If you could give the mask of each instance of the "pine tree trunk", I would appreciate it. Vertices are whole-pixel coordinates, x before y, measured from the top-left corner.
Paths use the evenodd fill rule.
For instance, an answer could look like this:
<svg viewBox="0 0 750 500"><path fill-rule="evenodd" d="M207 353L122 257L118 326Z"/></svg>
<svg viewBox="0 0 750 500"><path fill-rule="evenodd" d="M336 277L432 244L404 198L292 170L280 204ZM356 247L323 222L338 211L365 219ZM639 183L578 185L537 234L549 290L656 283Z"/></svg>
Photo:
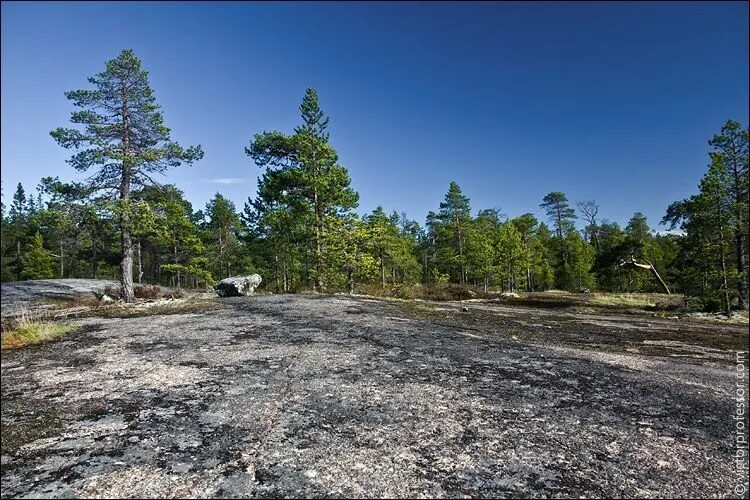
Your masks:
<svg viewBox="0 0 750 500"><path fill-rule="evenodd" d="M723 245L720 245L721 249L721 258L722 278L724 291L725 313L727 317L731 317L731 307L729 295L729 290L727 277L726 260L723 249Z"/></svg>
<svg viewBox="0 0 750 500"><path fill-rule="evenodd" d="M736 250L738 278L738 292L740 303L740 308L744 310L748 309L748 288L746 270L746 261L744 236L742 226L737 229L736 236Z"/></svg>
<svg viewBox="0 0 750 500"><path fill-rule="evenodd" d="M598 230L594 230L593 233L596 251L597 255L601 253L600 243L598 235Z"/></svg>
<svg viewBox="0 0 750 500"><path fill-rule="evenodd" d="M64 259L63 246L63 242L61 238L59 245L60 243L60 278L62 279L64 276Z"/></svg>
<svg viewBox="0 0 750 500"><path fill-rule="evenodd" d="M315 199L316 211L315 215L316 221L316 238L315 261L315 267L316 271L314 284L316 289L322 292L325 288L322 277L322 223L323 225L322 217L317 206L318 202L317 189L315 195Z"/></svg>
<svg viewBox="0 0 750 500"><path fill-rule="evenodd" d="M465 286L466 283L466 272L464 263L463 252L463 242L461 230L459 222L457 220L458 240L459 245L460 267L460 271L461 275L460 278L460 283Z"/></svg>
<svg viewBox="0 0 750 500"><path fill-rule="evenodd" d="M21 281L21 273L22 269L21 260L21 243L20 239L17 239L16 246L16 257L17 277L17 281Z"/></svg>
<svg viewBox="0 0 750 500"><path fill-rule="evenodd" d="M724 290L725 314L726 312L727 317L731 317L731 307L729 295L729 290L727 274L726 259L724 248L724 224L723 224L721 208L719 207L718 215L719 233L719 240L718 244L722 274L722 286Z"/></svg>
<svg viewBox="0 0 750 500"><path fill-rule="evenodd" d="M224 278L224 274L223 276L224 270L223 249L222 236L220 231L219 233L219 270L220 280Z"/></svg>
<svg viewBox="0 0 750 500"><path fill-rule="evenodd" d="M278 252L276 247L274 244L274 260L275 272L274 272L276 288L277 294L280 290L280 270Z"/></svg>
<svg viewBox="0 0 750 500"><path fill-rule="evenodd" d="M527 267L526 272L527 283L526 284L526 291L528 292L532 292L533 290L531 275L531 271L529 267Z"/></svg>
<svg viewBox="0 0 750 500"><path fill-rule="evenodd" d="M740 306L743 310L748 309L748 278L746 270L745 236L746 226L743 214L742 205L748 203L747 197L743 196L741 187L742 175L741 169L737 162L737 152L733 143L732 152L733 161L731 165L732 167L734 199L736 223L735 235L736 253L738 280L738 291Z"/></svg>
<svg viewBox="0 0 750 500"><path fill-rule="evenodd" d="M141 284L142 282L143 271L142 258L141 247L141 243L140 238L137 243L138 266L138 283Z"/></svg>
<svg viewBox="0 0 750 500"><path fill-rule="evenodd" d="M121 239L122 253L123 257L121 263L121 277L122 299L126 302L130 302L134 301L134 294L132 270L133 270L133 248L131 236L129 230L123 228L121 235Z"/></svg>
<svg viewBox="0 0 750 500"><path fill-rule="evenodd" d="M385 276L384 255L383 251L381 246L380 252L381 276L382 283L382 287L385 288L386 284Z"/></svg>
<svg viewBox="0 0 750 500"><path fill-rule="evenodd" d="M288 260L286 256L285 255L283 262L283 291L288 293L289 289L289 273Z"/></svg>
<svg viewBox="0 0 750 500"><path fill-rule="evenodd" d="M96 233L95 229L92 232L92 270L93 278L98 280L98 269L97 258L98 260L97 251Z"/></svg>
<svg viewBox="0 0 750 500"><path fill-rule="evenodd" d="M134 301L134 295L132 269L133 265L133 248L129 225L130 223L126 205L121 216L121 245L122 249L121 276L122 299L126 302L130 302ZM123 81L121 85L123 131L123 148L124 156L122 167L122 173L120 189L120 199L128 203L131 187L131 176L129 160L130 150L129 119L129 113L125 82Z"/></svg>

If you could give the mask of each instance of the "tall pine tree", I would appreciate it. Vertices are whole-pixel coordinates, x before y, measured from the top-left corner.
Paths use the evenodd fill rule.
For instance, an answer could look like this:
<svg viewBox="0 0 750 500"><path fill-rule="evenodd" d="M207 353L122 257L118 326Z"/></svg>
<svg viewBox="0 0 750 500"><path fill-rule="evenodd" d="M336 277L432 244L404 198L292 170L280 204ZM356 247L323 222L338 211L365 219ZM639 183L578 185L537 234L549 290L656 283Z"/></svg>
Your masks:
<svg viewBox="0 0 750 500"><path fill-rule="evenodd" d="M108 191L117 202L115 206L118 214L122 260L120 266L123 299L128 302L134 300L133 281L133 209L130 202L132 188L154 183L153 176L185 162L189 164L203 157L201 146L184 149L170 139L170 129L166 127L146 72L132 50L124 50L118 57L107 62L105 71L88 79L95 88L66 92L66 97L82 110L71 113L71 122L83 128L59 128L51 132L52 137L64 148L72 148L77 151L68 162L78 171L96 170L90 181L91 188Z"/></svg>

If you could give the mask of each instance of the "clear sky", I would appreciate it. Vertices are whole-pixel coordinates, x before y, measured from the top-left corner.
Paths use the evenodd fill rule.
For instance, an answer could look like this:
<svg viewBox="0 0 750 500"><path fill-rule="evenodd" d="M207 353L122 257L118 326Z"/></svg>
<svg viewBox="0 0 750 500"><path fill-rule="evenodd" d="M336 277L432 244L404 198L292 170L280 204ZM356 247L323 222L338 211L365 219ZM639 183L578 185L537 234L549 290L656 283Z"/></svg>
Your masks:
<svg viewBox="0 0 750 500"><path fill-rule="evenodd" d="M359 212L369 211L379 204L422 222L428 210L436 210L452 179L459 183L475 209L498 207L508 216L540 212L538 206L546 192L563 190L571 201L594 199L601 204L600 216L623 223L638 209L655 226L669 203L694 193L707 164L707 141L729 117L748 125L748 2L582 3L235 3L82 3L2 2L2 184L6 202L19 181L32 190L42 176L58 176L63 180L80 178L64 161L71 155L50 138L48 131L67 124L72 107L62 92L88 86L87 79L125 48L132 48L145 65L174 138L184 145L201 144L207 155L196 165L173 170L163 181L177 183L197 210L218 190L241 206L254 193L259 169L243 152L253 134L265 130L291 131L298 122L298 108L306 86L317 88L324 111L331 117L331 140L361 197Z"/></svg>

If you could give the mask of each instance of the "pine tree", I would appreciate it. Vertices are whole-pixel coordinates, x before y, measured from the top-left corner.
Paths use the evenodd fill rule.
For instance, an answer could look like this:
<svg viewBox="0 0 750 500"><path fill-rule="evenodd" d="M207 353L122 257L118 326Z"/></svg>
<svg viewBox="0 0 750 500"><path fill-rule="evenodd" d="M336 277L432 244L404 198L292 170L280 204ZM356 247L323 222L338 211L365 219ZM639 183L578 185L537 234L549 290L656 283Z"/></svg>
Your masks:
<svg viewBox="0 0 750 500"><path fill-rule="evenodd" d="M499 231L501 224L496 211L487 210L480 212L468 227L466 242L466 249L471 267L475 274L475 278L481 280L485 293L489 290L489 286L493 284L499 271L499 250L498 245Z"/></svg>
<svg viewBox="0 0 750 500"><path fill-rule="evenodd" d="M314 289L324 290L326 286L323 272L325 245L325 218L330 217L341 217L357 206L359 196L350 186L348 171L338 163L338 157L335 150L329 143L329 136L327 132L328 120L320 108L316 91L310 88L306 92L300 107L303 122L290 137L278 132L257 133L246 152L258 166L278 169L286 174L289 200L296 206L295 211L311 219L314 246L312 275Z"/></svg>
<svg viewBox="0 0 750 500"><path fill-rule="evenodd" d="M534 281L533 277L532 266L535 260L539 260L540 255L537 255L539 247L539 243L534 233L539 221L531 213L527 213L511 220L519 233L524 251L527 256L526 262L525 279L526 291L530 292L534 290Z"/></svg>
<svg viewBox="0 0 750 500"><path fill-rule="evenodd" d="M383 288L386 286L386 259L390 259L392 253L397 232L397 228L393 226L390 220L385 213L382 206L378 206L365 220L374 249L375 256L379 263L380 269L381 284Z"/></svg>
<svg viewBox="0 0 750 500"><path fill-rule="evenodd" d="M562 240L570 232L574 229L573 222L576 218L574 209L569 206L568 200L564 193L560 192L551 192L544 197L543 202L540 207L544 209L548 217L550 222L555 229L557 237Z"/></svg>
<svg viewBox="0 0 750 500"><path fill-rule="evenodd" d="M107 62L105 71L88 79L95 89L70 91L64 95L82 110L71 113L71 122L83 126L83 130L59 128L51 132L52 137L64 148L72 148L77 151L68 162L78 171L97 170L90 180L90 188L111 191L117 200L116 208L118 215L122 258L120 267L121 273L122 296L125 301L133 301L133 258L131 190L135 187L153 184L153 175L184 163L189 164L203 157L201 146L184 149L170 139L170 129L166 127L148 80L148 74L131 50L124 50L118 57Z"/></svg>
<svg viewBox="0 0 750 500"><path fill-rule="evenodd" d="M707 232L715 250L716 263L720 273L720 288L724 303L724 309L727 316L731 316L731 303L729 293L729 277L727 265L727 243L729 223L732 205L728 190L728 174L723 156L719 155L713 155L711 164L708 172L701 182L697 203L706 220L711 226L707 227Z"/></svg>
<svg viewBox="0 0 750 500"><path fill-rule="evenodd" d="M207 228L218 265L219 279L232 276L232 255L236 249L237 241L236 235L240 227L240 218L233 203L218 192L207 204L205 214L208 218Z"/></svg>
<svg viewBox="0 0 750 500"><path fill-rule="evenodd" d="M720 155L724 166L727 171L726 181L728 193L731 200L729 227L726 229L734 233L734 248L737 272L737 290L741 309L748 309L748 274L747 269L748 215L750 204L750 156L749 152L750 132L735 121L730 119L722 128L720 134L714 136L708 143L715 148L711 156Z"/></svg>
<svg viewBox="0 0 750 500"><path fill-rule="evenodd" d="M510 292L515 292L517 286L518 270L525 269L528 264L528 255L524 249L520 234L513 223L509 221L500 226L497 243L500 272L505 284L504 288Z"/></svg>
<svg viewBox="0 0 750 500"><path fill-rule="evenodd" d="M555 230L556 238L555 242L558 248L558 261L556 267L558 275L557 285L562 288L570 288L570 284L565 277L570 275L566 270L569 266L569 250L567 247L567 235L575 230L574 221L576 217L574 209L569 206L568 200L564 193L560 192L550 192L544 197L543 201L540 205L545 211L552 226Z"/></svg>
<svg viewBox="0 0 750 500"><path fill-rule="evenodd" d="M462 284L466 284L467 276L465 248L467 228L471 221L470 210L470 199L464 195L457 183L451 182L444 200L440 205L438 217L442 224L442 228L446 230L448 235L447 248L443 247L446 255L443 260L448 262L453 267L457 267L459 272L458 281Z"/></svg>

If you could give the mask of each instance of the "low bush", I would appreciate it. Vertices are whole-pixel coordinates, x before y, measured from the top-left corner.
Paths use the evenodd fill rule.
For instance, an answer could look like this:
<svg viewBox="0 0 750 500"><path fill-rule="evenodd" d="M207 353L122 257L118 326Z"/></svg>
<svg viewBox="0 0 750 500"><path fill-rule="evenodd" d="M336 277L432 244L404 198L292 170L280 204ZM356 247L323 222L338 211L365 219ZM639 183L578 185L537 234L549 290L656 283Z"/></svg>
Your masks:
<svg viewBox="0 0 750 500"><path fill-rule="evenodd" d="M724 307L721 298L709 296L702 299L701 301L702 311L708 313L714 313L723 311Z"/></svg>
<svg viewBox="0 0 750 500"><path fill-rule="evenodd" d="M141 285L134 288L134 295L136 298L147 299L157 299L163 297L164 293L163 295L160 285Z"/></svg>

